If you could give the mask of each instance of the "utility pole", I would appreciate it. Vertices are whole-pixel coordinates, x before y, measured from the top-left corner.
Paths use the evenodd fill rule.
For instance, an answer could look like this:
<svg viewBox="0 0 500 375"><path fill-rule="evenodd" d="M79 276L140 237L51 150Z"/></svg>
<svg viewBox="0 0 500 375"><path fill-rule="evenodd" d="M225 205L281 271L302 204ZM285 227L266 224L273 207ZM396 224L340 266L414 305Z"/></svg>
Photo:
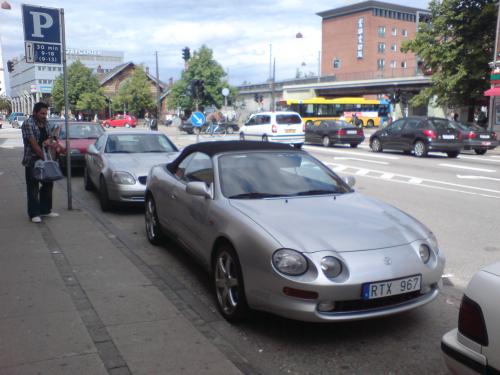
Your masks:
<svg viewBox="0 0 500 375"><path fill-rule="evenodd" d="M275 109L275 60L274 58L273 65L271 81L271 100L270 107L271 111L274 111Z"/></svg>
<svg viewBox="0 0 500 375"><path fill-rule="evenodd" d="M160 93L160 85L159 76L158 57L158 53L159 52L155 51L156 63L156 81L157 101L157 120L159 124L161 112Z"/></svg>
<svg viewBox="0 0 500 375"><path fill-rule="evenodd" d="M500 6L497 4L498 11L497 12L496 36L495 39L494 54L493 59L491 64L493 71L497 67L498 45L499 39L500 17ZM488 121L490 130L493 130L496 120L494 119L495 113L494 105L495 105L495 96L490 96L489 107L489 117Z"/></svg>
<svg viewBox="0 0 500 375"><path fill-rule="evenodd" d="M71 158L69 134L69 127L68 110L69 104L67 84L68 80L67 69L66 50L65 31L65 22L64 9L60 9L61 19L62 47L63 75L64 101L65 124L66 142L66 146L67 150L66 155L67 198L67 206L68 210L72 210L72 189L71 180L72 182L71 173Z"/></svg>

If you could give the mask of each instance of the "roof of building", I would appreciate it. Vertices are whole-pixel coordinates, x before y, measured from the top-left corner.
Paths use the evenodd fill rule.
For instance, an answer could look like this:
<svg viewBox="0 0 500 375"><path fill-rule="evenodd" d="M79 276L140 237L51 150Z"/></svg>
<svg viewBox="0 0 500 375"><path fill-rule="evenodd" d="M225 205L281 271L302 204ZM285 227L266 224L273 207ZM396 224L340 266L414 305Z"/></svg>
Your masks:
<svg viewBox="0 0 500 375"><path fill-rule="evenodd" d="M109 81L119 74L121 72L130 66L135 67L137 65L132 62L127 62L117 66L101 78L100 81L101 86ZM157 82L156 77L152 76L149 72L145 72L149 79L153 81L153 82ZM160 86L163 90L167 87L166 83L165 83L160 80L159 81Z"/></svg>
<svg viewBox="0 0 500 375"><path fill-rule="evenodd" d="M362 2L329 10L317 13L316 14L323 18L331 18L349 15L352 14L362 12L376 8L415 14L418 12L423 12L428 13L429 11L425 9L409 7L395 4L378 1L365 1Z"/></svg>

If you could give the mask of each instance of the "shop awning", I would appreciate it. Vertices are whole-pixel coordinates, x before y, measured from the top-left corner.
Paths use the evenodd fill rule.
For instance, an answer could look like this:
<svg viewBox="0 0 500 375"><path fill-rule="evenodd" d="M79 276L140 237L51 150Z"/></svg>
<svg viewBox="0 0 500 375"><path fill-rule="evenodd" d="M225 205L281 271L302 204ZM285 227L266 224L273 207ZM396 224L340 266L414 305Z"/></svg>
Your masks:
<svg viewBox="0 0 500 375"><path fill-rule="evenodd" d="M500 96L500 87L494 87L496 88L492 88L485 91L484 94L486 96Z"/></svg>

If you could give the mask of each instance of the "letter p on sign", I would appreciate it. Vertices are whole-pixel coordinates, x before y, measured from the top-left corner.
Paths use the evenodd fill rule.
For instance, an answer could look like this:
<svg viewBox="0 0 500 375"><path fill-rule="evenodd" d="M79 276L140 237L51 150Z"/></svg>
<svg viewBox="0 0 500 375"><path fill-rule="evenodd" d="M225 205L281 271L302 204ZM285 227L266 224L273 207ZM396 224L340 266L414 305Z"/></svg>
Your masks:
<svg viewBox="0 0 500 375"><path fill-rule="evenodd" d="M52 27L54 23L52 16L50 14L46 13L31 11L29 12L33 19L33 25L34 31L31 37L42 38L45 36L42 33L42 29L50 29L51 25ZM43 18L43 22L42 24L42 20Z"/></svg>

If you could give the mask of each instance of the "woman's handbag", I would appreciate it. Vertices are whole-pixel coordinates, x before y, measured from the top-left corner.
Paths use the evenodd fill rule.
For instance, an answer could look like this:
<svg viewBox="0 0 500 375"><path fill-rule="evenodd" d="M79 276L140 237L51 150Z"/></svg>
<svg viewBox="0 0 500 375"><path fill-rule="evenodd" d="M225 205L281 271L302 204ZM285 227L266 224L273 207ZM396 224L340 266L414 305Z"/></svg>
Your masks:
<svg viewBox="0 0 500 375"><path fill-rule="evenodd" d="M50 152L44 151L45 160L36 160L33 170L33 178L42 182L47 181L54 181L65 178L64 177L58 163L51 158Z"/></svg>

